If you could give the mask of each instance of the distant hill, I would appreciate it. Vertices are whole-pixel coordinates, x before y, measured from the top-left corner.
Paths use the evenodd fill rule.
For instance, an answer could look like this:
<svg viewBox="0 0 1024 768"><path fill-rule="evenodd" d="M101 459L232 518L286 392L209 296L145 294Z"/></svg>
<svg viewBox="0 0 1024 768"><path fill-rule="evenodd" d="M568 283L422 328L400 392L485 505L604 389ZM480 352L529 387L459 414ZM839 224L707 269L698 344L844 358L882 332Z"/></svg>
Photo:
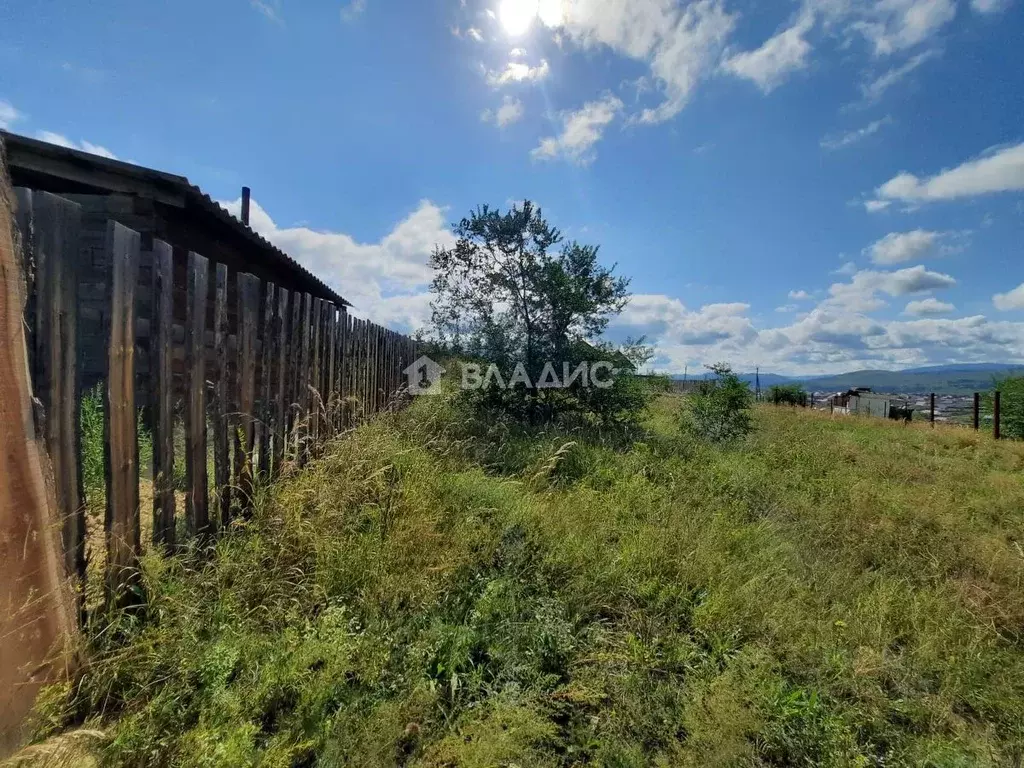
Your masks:
<svg viewBox="0 0 1024 768"><path fill-rule="evenodd" d="M934 373L991 372L996 373L1022 369L1024 366L1015 364L995 363L974 363L970 364L962 364L929 366L903 369L901 373Z"/></svg>
<svg viewBox="0 0 1024 768"><path fill-rule="evenodd" d="M1000 376L1013 371L1024 376L1024 366L1011 364L989 363L918 367L899 371L875 370L861 370L828 376L810 377L791 377L770 373L760 373L761 388L765 389L776 384L799 383L811 390L822 391L842 391L855 387L867 387L879 392L911 393L966 394L976 391L985 391L992 387L993 376ZM754 373L738 374L742 380L752 385L756 382ZM709 373L702 373L689 379L705 379L714 375Z"/></svg>
<svg viewBox="0 0 1024 768"><path fill-rule="evenodd" d="M842 391L854 387L868 387L875 391L903 393L920 393L935 392L941 394L963 394L991 389L994 377L1014 370L1011 365L998 368L935 367L922 370L898 371L870 370L856 371L833 376L812 378L800 381L808 388L819 391ZM1024 375L1024 368L1017 369Z"/></svg>

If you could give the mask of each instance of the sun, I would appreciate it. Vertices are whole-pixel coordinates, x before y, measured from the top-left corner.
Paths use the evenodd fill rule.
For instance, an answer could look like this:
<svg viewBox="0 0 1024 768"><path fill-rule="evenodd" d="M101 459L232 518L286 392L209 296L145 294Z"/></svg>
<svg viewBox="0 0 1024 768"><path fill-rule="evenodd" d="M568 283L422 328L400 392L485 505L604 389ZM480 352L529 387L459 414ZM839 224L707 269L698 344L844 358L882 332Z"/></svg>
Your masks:
<svg viewBox="0 0 1024 768"><path fill-rule="evenodd" d="M498 15L503 28L508 35L514 37L524 34L529 28L533 21L538 16L539 0L501 0Z"/></svg>

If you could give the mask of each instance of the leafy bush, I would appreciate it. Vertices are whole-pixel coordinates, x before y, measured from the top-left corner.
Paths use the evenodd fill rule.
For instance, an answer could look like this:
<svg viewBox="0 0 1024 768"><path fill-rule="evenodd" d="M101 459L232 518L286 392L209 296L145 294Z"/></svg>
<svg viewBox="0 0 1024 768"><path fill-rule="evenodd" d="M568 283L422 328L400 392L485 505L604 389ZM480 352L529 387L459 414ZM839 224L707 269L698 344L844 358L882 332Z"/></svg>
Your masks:
<svg viewBox="0 0 1024 768"><path fill-rule="evenodd" d="M719 443L744 437L752 430L750 410L753 402L753 396L747 384L741 381L728 365L720 363L709 367L717 378L700 382L697 391L689 396L683 408L682 419L684 429L691 432L708 441Z"/></svg>
<svg viewBox="0 0 1024 768"><path fill-rule="evenodd" d="M776 405L789 405L806 407L808 399L808 394L804 388L798 384L787 384L785 385L774 385L770 387L766 394L766 401Z"/></svg>
<svg viewBox="0 0 1024 768"><path fill-rule="evenodd" d="M994 379L992 390L983 395L983 411L991 417L994 409L993 392L997 390L1001 392L1000 411L1001 433L1003 437L1018 439L1024 439L1024 376L1008 376Z"/></svg>

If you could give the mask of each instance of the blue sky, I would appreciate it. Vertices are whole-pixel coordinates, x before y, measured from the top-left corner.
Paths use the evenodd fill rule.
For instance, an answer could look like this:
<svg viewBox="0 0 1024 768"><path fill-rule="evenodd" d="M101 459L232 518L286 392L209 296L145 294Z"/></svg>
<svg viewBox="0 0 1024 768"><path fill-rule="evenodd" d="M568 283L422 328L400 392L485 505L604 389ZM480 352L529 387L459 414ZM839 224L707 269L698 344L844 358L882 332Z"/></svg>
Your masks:
<svg viewBox="0 0 1024 768"><path fill-rule="evenodd" d="M0 11L0 126L184 175L236 212L241 185L253 187L253 225L332 284L364 314L398 329L425 325L429 316L427 256L435 244L451 242L448 226L480 202L500 206L528 196L571 238L601 245L602 258L633 279L634 300L609 331L612 339L645 332L658 348L657 368L672 371L725 359L739 368L805 373L974 361L1024 361L1024 3L1019 0L696 0L448 0L323 2L287 0L63 3L22 1Z"/></svg>

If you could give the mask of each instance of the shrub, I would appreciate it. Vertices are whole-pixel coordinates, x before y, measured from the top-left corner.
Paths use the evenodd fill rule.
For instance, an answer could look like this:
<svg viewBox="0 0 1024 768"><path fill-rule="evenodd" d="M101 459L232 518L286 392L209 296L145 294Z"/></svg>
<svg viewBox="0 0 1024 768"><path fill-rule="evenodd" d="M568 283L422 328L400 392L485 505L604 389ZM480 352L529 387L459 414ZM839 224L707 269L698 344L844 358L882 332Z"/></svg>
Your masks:
<svg viewBox="0 0 1024 768"><path fill-rule="evenodd" d="M1003 437L1017 439L1024 439L1024 376L1016 375L1008 375L1001 378L994 378L992 390L984 394L982 403L984 412L989 415L993 415L993 392L997 390L1001 392L1000 411L1000 419L1001 433Z"/></svg>
<svg viewBox="0 0 1024 768"><path fill-rule="evenodd" d="M750 410L753 402L753 396L747 384L741 381L728 365L720 363L710 367L716 378L699 383L698 390L688 397L682 413L683 428L706 440L718 443L745 437L752 429Z"/></svg>
<svg viewBox="0 0 1024 768"><path fill-rule="evenodd" d="M774 385L770 387L766 394L766 400L771 403L777 405L789 405L805 407L808 400L808 394L800 384L788 384L786 385Z"/></svg>

